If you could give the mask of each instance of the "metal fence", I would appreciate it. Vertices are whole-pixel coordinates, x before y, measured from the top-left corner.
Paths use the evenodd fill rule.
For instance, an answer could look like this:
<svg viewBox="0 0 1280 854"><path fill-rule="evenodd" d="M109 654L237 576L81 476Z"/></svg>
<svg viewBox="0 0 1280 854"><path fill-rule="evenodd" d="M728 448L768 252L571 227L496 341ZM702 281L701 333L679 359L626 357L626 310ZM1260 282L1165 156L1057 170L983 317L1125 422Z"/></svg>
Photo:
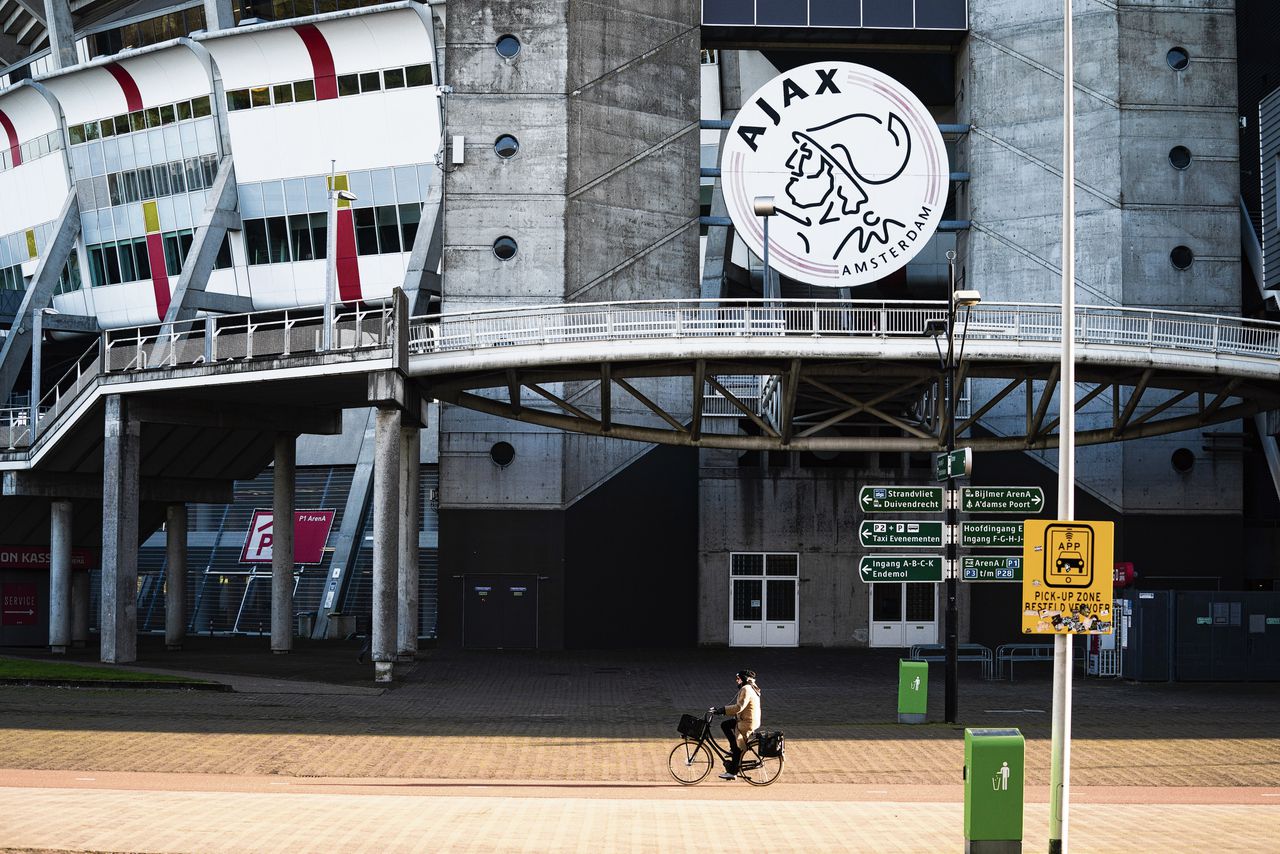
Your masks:
<svg viewBox="0 0 1280 854"><path fill-rule="evenodd" d="M942 302L903 302L816 300L686 300L557 305L478 311L413 318L409 349L416 354L507 346L666 338L815 336L888 338L923 336L929 321L946 320L948 307ZM1124 307L1078 306L1076 317L1076 340L1081 344L1189 351L1229 355L1280 358L1280 324L1231 317ZM1061 340L1061 314L1058 305L991 303L959 313L955 334L974 340L1053 342Z"/></svg>

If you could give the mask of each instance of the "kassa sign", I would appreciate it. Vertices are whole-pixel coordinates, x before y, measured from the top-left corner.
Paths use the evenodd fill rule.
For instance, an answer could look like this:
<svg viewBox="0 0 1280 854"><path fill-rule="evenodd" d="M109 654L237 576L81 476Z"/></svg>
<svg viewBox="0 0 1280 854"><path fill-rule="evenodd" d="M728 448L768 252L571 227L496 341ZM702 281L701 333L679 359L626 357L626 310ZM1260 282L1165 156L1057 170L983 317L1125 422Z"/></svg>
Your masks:
<svg viewBox="0 0 1280 854"><path fill-rule="evenodd" d="M901 268L922 249L937 229L949 189L949 163L937 123L920 101L898 82L871 68L844 62L822 62L799 67L772 79L745 103L728 133L721 164L724 197L738 236L759 256L763 256L763 224L752 208L755 197L773 196L777 211L770 228L770 266L795 280L821 286L851 287L876 281Z"/></svg>

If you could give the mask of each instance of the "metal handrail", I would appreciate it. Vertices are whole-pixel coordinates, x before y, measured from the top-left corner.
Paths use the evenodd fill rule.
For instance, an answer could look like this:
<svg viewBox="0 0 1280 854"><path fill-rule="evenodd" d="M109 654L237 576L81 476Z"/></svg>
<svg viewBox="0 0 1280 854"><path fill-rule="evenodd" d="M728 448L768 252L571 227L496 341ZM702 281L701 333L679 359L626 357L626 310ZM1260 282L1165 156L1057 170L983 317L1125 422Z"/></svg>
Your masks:
<svg viewBox="0 0 1280 854"><path fill-rule="evenodd" d="M469 350L495 346L536 345L654 338L757 337L862 337L881 338L921 336L929 320L946 320L945 301L763 300L648 301L557 305L438 314L411 318L410 345L413 353ZM1280 358L1280 323L1185 312L1106 306L1077 306L1076 343L1275 358ZM1049 343L1061 340L1061 309L1055 304L984 303L970 310L962 322L967 339Z"/></svg>

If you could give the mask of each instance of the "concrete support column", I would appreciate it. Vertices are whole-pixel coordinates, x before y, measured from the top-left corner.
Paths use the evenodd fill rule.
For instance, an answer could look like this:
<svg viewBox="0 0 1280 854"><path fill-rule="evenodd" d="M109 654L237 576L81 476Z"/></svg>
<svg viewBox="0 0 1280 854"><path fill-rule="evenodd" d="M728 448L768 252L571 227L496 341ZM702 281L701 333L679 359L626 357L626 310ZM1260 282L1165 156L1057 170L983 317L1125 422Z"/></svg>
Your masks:
<svg viewBox="0 0 1280 854"><path fill-rule="evenodd" d="M84 648L87 644L89 633L89 615L90 601L89 574L86 569L72 573L72 646L76 648Z"/></svg>
<svg viewBox="0 0 1280 854"><path fill-rule="evenodd" d="M206 21L205 29L210 32L234 28L234 19L230 0L204 0L204 6Z"/></svg>
<svg viewBox="0 0 1280 854"><path fill-rule="evenodd" d="M177 503L166 506L166 563L165 606L166 610L165 629L166 649L175 651L182 649L186 628L185 595L187 568L187 545L188 521L186 505Z"/></svg>
<svg viewBox="0 0 1280 854"><path fill-rule="evenodd" d="M71 565L72 505L70 501L56 500L51 503L49 598L49 642L52 652L62 654L71 643L72 631L72 569Z"/></svg>
<svg viewBox="0 0 1280 854"><path fill-rule="evenodd" d="M421 429L416 425L401 428L399 482L400 512L398 565L399 571L397 636L397 661L412 661L417 652L419 628L419 538L421 515L419 504Z"/></svg>
<svg viewBox="0 0 1280 854"><path fill-rule="evenodd" d="M137 604L137 559L139 543L139 423L128 418L126 400L119 394L106 397L103 448L103 536L100 628L101 638L101 661L109 663L128 663L136 660Z"/></svg>
<svg viewBox="0 0 1280 854"><path fill-rule="evenodd" d="M272 653L285 654L291 652L293 635L294 511L296 460L296 437L292 434L278 434L275 440L273 490L271 635Z"/></svg>
<svg viewBox="0 0 1280 854"><path fill-rule="evenodd" d="M44 0L44 8L52 62L55 69L68 68L77 64L78 59L75 47L74 30L69 0Z"/></svg>
<svg viewBox="0 0 1280 854"><path fill-rule="evenodd" d="M399 408L378 408L375 417L375 456L374 471L372 627L371 650L375 668L375 681L388 682L392 680L397 643L397 612L396 599L399 577L396 564L399 558L401 415Z"/></svg>

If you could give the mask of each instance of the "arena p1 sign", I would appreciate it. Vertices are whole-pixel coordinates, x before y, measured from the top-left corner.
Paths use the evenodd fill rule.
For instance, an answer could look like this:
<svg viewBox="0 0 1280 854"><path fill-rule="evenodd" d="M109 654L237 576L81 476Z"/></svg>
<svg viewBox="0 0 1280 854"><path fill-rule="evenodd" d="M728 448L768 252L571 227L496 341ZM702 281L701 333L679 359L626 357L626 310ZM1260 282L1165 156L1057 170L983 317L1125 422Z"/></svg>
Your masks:
<svg viewBox="0 0 1280 854"><path fill-rule="evenodd" d="M794 279L818 286L851 287L876 281L908 264L936 231L949 190L949 166L945 147L935 119L914 95L895 80L871 68L847 62L823 62L798 67L771 80L746 101L733 124L725 144L721 165L724 197L737 233L757 255L763 255L764 235L762 221L754 214L753 199L772 195L777 207L770 233L770 266Z"/></svg>

